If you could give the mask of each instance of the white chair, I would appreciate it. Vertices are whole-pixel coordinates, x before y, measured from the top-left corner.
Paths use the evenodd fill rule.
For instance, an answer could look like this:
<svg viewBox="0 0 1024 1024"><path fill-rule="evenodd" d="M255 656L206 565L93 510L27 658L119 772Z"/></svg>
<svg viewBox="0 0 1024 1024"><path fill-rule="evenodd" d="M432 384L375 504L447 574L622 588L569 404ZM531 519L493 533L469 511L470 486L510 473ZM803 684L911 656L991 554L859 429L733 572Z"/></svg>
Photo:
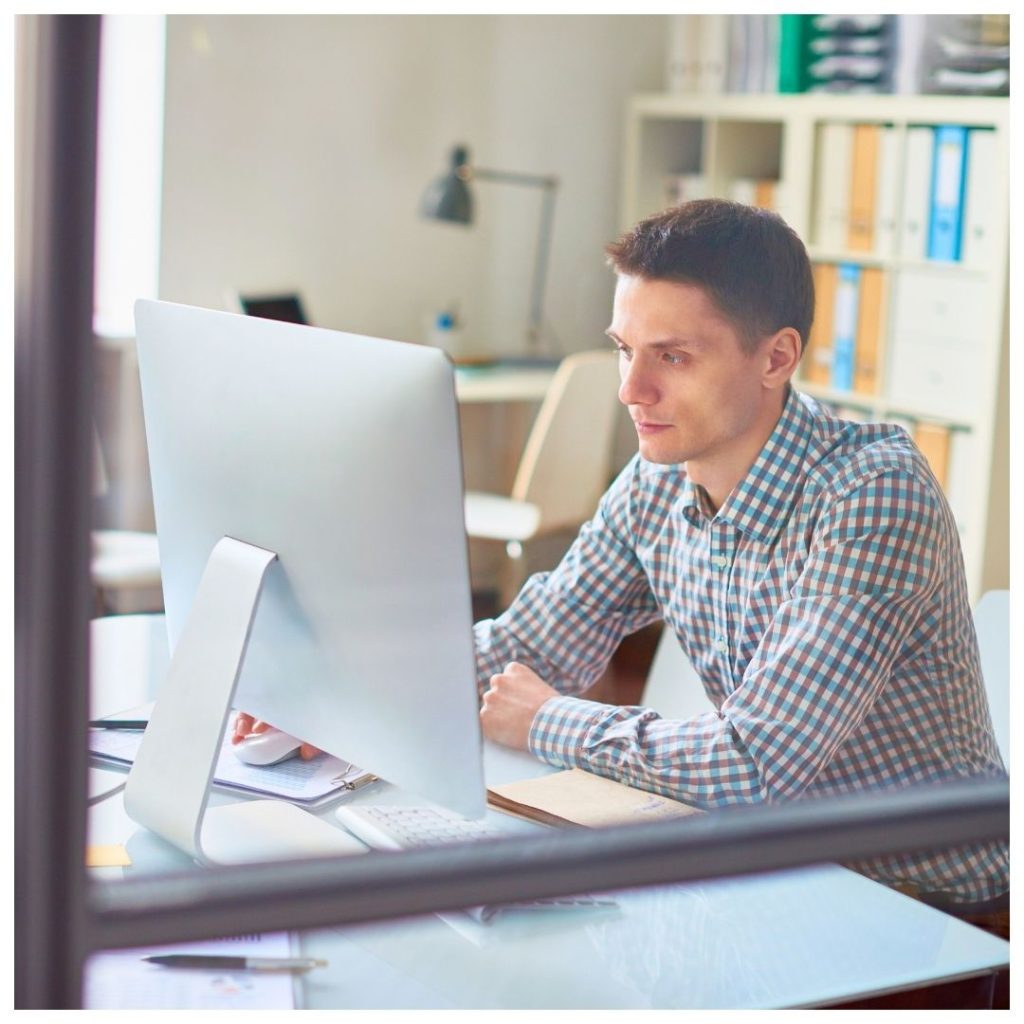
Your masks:
<svg viewBox="0 0 1024 1024"><path fill-rule="evenodd" d="M465 497L466 530L470 537L504 542L511 562L501 588L505 604L516 594L523 544L540 536L579 526L593 514L601 495L609 483L613 434L618 410L618 360L614 351L576 353L562 360L538 412L523 452L509 497L468 491Z"/></svg>
<svg viewBox="0 0 1024 1024"><path fill-rule="evenodd" d="M1010 603L1008 590L993 590L985 593L978 602L974 612L974 622L978 640L983 678L998 747L1006 769L1010 771L1010 682L1009 661Z"/></svg>

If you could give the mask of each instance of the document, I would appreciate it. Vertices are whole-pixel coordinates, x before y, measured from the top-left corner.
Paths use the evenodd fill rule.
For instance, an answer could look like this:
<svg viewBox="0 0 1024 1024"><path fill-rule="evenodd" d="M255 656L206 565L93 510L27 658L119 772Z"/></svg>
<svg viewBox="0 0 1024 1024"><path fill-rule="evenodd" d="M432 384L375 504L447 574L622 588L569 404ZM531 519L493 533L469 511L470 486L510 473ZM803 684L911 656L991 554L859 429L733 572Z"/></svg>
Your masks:
<svg viewBox="0 0 1024 1024"><path fill-rule="evenodd" d="M698 809L652 792L636 789L615 781L578 769L571 769L540 777L491 787L487 791L490 806L533 820L553 825L599 827L641 823L703 813Z"/></svg>
<svg viewBox="0 0 1024 1024"><path fill-rule="evenodd" d="M339 758L323 753L307 762L297 757L272 766L253 766L242 763L231 750L230 732L226 732L217 761L213 783L218 787L238 792L274 796L308 807L324 802L342 792L360 788L376 779L372 774ZM89 732L89 751L95 758L108 763L127 766L132 764L142 740L142 732L94 729ZM131 711L117 717L148 718L152 704Z"/></svg>
<svg viewBox="0 0 1024 1024"><path fill-rule="evenodd" d="M83 1006L87 1009L182 1009L267 1010L296 1008L296 975L274 972L189 970L169 968L145 962L142 957L171 953L260 957L288 957L293 955L292 942L288 932L263 935L249 935L181 944L103 952L94 955L86 961L83 973Z"/></svg>

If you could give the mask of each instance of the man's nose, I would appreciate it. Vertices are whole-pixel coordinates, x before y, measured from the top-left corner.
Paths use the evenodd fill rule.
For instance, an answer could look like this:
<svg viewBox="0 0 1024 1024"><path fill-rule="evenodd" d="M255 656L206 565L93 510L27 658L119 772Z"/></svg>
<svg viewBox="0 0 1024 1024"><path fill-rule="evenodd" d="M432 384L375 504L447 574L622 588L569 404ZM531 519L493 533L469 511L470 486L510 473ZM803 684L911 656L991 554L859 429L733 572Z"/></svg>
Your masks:
<svg viewBox="0 0 1024 1024"><path fill-rule="evenodd" d="M621 403L625 405L644 405L653 404L656 399L656 391L649 371L643 366L642 361L635 358L628 362L623 360L620 369L620 377L621 381L618 396Z"/></svg>

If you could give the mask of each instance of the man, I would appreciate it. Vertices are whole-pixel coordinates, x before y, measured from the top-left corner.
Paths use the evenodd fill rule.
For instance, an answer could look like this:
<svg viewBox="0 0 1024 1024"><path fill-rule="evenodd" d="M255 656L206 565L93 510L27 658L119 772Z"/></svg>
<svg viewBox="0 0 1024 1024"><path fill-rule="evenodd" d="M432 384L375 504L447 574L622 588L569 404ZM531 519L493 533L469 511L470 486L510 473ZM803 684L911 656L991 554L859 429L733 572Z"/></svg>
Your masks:
<svg viewBox="0 0 1024 1024"><path fill-rule="evenodd" d="M717 199L689 203L644 220L606 250L618 276L610 336L621 356L621 398L635 424L640 451L617 478L557 569L533 576L504 615L475 626L484 735L561 767L579 767L706 808L828 794L1002 772L984 693L956 528L940 487L904 430L887 424L854 424L836 419L790 388L813 318L813 280L806 252L798 237L774 214ZM597 679L623 636L660 618L676 633L716 709L684 721L665 721L652 709L603 705L574 697ZM932 853L878 858L857 865L865 874L971 911L998 907L1009 887L1007 844L991 843Z"/></svg>

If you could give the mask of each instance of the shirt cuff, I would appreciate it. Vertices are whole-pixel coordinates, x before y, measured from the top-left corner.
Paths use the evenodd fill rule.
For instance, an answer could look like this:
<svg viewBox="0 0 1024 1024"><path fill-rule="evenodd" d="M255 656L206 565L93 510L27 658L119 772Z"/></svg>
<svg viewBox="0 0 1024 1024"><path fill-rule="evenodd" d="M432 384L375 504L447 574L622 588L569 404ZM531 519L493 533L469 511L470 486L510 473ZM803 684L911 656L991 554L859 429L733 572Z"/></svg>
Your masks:
<svg viewBox="0 0 1024 1024"><path fill-rule="evenodd" d="M544 703L534 717L528 739L530 753L547 763L563 768L584 767L586 762L583 746L585 737L607 709L603 704L567 696L552 697Z"/></svg>

